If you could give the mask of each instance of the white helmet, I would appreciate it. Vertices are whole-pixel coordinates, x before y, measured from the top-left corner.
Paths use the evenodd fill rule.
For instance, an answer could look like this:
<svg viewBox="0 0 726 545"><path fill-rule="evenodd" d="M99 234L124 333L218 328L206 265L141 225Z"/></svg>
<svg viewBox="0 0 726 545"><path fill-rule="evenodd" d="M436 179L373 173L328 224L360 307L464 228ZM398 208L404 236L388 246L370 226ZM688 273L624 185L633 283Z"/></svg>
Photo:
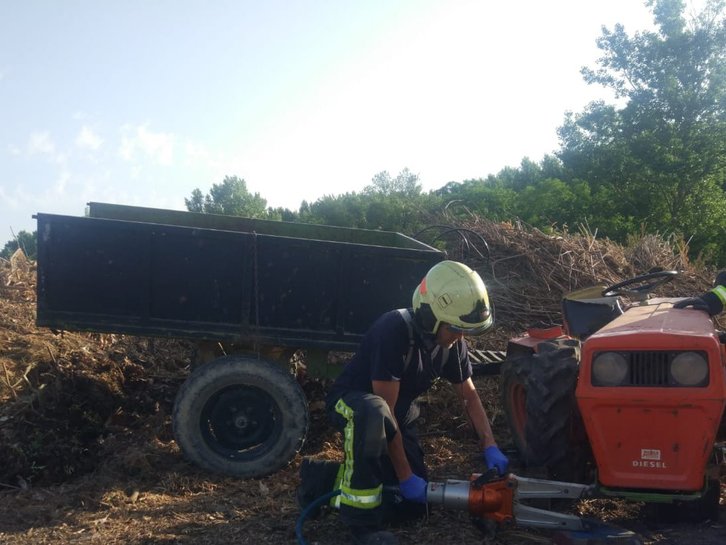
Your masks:
<svg viewBox="0 0 726 545"><path fill-rule="evenodd" d="M413 293L413 309L418 322L425 332L436 334L441 323L446 322L453 331L462 332L467 335L478 335L490 328L493 324L493 317L485 284L477 273L462 263L447 260L439 263L432 267Z"/></svg>

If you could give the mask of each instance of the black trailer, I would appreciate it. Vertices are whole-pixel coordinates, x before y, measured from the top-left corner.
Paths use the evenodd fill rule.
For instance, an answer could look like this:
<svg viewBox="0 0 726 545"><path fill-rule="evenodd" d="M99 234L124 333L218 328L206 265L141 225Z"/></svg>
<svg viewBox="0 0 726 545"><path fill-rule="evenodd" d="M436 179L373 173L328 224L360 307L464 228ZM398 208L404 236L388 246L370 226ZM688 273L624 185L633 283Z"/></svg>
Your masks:
<svg viewBox="0 0 726 545"><path fill-rule="evenodd" d="M353 351L370 324L385 310L410 306L411 292L430 267L444 258L443 252L398 233L272 221L89 202L85 218L38 213L37 325L60 330L88 331L191 339L199 345L197 364L177 394L173 415L174 436L189 460L209 470L244 477L257 477L273 472L287 463L301 447L308 425L308 412L303 391L289 370L289 359L298 349L305 349L314 375L325 372L328 351Z"/></svg>

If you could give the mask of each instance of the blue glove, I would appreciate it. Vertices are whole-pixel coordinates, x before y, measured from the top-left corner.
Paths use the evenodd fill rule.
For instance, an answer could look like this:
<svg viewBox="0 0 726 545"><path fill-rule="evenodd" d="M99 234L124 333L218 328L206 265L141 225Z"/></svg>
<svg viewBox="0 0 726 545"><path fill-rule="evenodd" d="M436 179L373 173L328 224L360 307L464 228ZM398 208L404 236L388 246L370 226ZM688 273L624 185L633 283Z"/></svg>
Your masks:
<svg viewBox="0 0 726 545"><path fill-rule="evenodd" d="M401 493L404 498L411 501L419 503L426 503L427 486L427 482L423 479L414 474L412 474L409 478L399 483Z"/></svg>
<svg viewBox="0 0 726 545"><path fill-rule="evenodd" d="M483 456L489 470L495 467L500 475L504 475L507 471L509 463L507 458L496 445L488 446L484 451Z"/></svg>

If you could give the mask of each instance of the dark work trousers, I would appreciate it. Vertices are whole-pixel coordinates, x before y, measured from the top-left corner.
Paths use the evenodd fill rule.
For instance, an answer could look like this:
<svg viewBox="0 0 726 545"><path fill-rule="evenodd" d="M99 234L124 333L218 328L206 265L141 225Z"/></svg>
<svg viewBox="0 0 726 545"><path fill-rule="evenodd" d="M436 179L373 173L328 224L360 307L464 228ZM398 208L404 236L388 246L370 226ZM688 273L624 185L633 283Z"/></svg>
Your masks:
<svg viewBox="0 0 726 545"><path fill-rule="evenodd" d="M328 413L333 425L343 433L345 460L337 484L341 487L340 512L342 521L350 526L378 526L387 518L386 508L390 506L383 505L383 486L398 486L398 480L387 452L388 442L400 431L406 456L413 472L421 478L427 477L423 453L416 435L414 423L420 412L416 403L412 404L407 414L398 420L398 425L384 399L374 394L359 392L345 393L328 407Z"/></svg>

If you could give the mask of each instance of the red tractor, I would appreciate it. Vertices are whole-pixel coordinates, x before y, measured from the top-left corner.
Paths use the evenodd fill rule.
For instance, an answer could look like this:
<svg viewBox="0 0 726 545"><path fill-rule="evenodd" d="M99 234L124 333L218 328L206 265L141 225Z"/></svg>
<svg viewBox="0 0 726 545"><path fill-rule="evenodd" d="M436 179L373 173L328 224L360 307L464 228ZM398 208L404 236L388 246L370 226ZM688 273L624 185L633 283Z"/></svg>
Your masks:
<svg viewBox="0 0 726 545"><path fill-rule="evenodd" d="M724 445L717 443L726 439L726 337L704 311L672 308L678 298L650 298L649 293L678 274L674 271L662 271L642 275L608 287L599 286L565 295L562 303L563 325L530 329L525 336L510 341L501 377L502 401L515 444L527 468L553 480L595 484L598 494L651 503L660 514L693 520L718 517L720 493L719 464L723 463Z"/></svg>

